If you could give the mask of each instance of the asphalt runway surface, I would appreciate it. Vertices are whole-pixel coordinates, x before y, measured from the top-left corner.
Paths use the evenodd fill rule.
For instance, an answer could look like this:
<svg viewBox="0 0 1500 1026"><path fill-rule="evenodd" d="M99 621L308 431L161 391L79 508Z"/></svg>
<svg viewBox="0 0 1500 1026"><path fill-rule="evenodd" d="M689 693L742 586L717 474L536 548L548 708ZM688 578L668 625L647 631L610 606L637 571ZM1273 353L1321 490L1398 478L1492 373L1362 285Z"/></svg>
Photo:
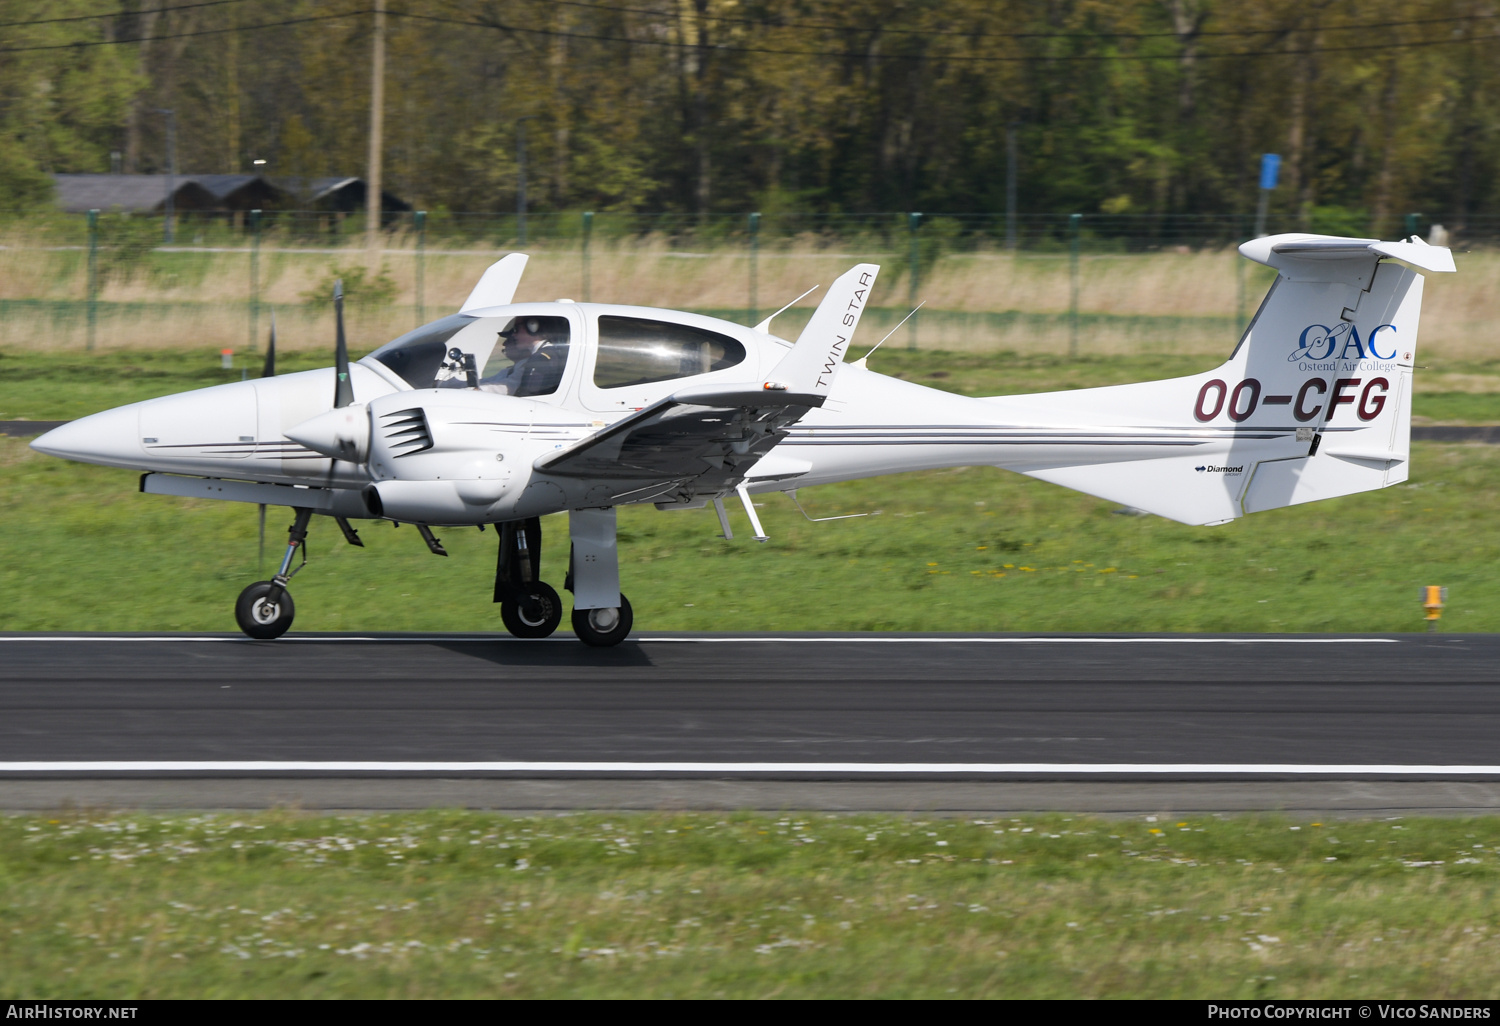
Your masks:
<svg viewBox="0 0 1500 1026"><path fill-rule="evenodd" d="M644 635L614 649L594 651L563 635L540 643L486 635L292 635L272 643L224 635L0 635L0 808L44 808L65 803L173 807L254 807L282 803L334 809L456 805L516 809L711 807L952 810L1063 809L1104 812L1277 809L1341 813L1500 811L1500 635L1237 636Z"/></svg>

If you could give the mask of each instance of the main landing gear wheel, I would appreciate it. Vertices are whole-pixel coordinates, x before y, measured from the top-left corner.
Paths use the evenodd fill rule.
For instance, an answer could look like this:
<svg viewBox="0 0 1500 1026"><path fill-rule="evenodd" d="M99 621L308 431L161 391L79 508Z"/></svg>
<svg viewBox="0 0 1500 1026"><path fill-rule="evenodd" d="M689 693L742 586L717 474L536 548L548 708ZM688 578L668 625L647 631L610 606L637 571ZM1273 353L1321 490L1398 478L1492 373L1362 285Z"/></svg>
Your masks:
<svg viewBox="0 0 1500 1026"><path fill-rule="evenodd" d="M252 639L267 640L277 638L286 632L294 621L295 609L291 594L283 587L277 588L272 581L260 581L250 585L241 592L235 607L235 616L241 630ZM274 587L281 594L273 600L269 597Z"/></svg>
<svg viewBox="0 0 1500 1026"><path fill-rule="evenodd" d="M629 633L633 624L633 611L627 598L621 593L619 607L581 610L575 609L572 613L572 626L579 640L593 647L609 647L619 644Z"/></svg>
<svg viewBox="0 0 1500 1026"><path fill-rule="evenodd" d="M507 600L501 602L501 617L506 628L514 636L524 638L545 638L553 634L561 622L563 605L557 591L547 584L539 581L530 584L531 593L525 601L519 603Z"/></svg>

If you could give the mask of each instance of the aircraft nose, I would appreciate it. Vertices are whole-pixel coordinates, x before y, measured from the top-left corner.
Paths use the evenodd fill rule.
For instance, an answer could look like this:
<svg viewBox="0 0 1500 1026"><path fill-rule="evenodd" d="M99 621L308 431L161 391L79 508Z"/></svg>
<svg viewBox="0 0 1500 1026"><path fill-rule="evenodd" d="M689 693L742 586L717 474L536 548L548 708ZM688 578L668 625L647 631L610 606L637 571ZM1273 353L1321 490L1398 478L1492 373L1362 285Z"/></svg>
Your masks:
<svg viewBox="0 0 1500 1026"><path fill-rule="evenodd" d="M62 425L40 436L29 444L32 449L45 454L82 462L114 466L133 467L140 465L142 454L138 432L138 410L133 406L126 406L87 416Z"/></svg>

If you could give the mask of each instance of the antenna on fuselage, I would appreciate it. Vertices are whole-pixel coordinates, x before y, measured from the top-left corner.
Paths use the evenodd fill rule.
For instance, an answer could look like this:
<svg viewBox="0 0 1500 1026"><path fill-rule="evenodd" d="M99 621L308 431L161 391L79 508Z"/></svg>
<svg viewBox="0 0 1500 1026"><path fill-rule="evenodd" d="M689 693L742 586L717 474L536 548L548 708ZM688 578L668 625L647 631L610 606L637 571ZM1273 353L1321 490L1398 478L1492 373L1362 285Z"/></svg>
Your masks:
<svg viewBox="0 0 1500 1026"><path fill-rule="evenodd" d="M769 334L770 326L775 317L785 311L821 286L815 285L814 286L754 326L754 330L760 333Z"/></svg>
<svg viewBox="0 0 1500 1026"><path fill-rule="evenodd" d="M276 372L275 366L276 360L276 345L277 335L274 309L271 313L271 320L268 347L261 377L266 378L275 376Z"/></svg>
<svg viewBox="0 0 1500 1026"><path fill-rule="evenodd" d="M862 357L852 364L861 369L867 369L867 362L870 356L920 309L925 303L924 299L910 312L873 347Z"/></svg>

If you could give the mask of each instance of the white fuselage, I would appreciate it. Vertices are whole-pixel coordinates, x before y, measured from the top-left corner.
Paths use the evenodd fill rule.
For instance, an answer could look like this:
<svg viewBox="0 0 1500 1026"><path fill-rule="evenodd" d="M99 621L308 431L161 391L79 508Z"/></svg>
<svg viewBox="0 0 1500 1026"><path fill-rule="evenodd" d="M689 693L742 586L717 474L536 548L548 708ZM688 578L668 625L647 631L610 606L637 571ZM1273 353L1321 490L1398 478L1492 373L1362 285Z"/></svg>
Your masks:
<svg viewBox="0 0 1500 1026"><path fill-rule="evenodd" d="M411 482L444 481L437 508L418 505L364 514L438 523L485 523L576 508L660 500L660 493L545 478L530 469L535 461L689 385L754 382L784 357L791 343L732 322L673 311L599 304L527 303L476 311L456 338L478 339L481 373L493 374L506 365L492 349L496 328L524 314L566 319L572 328L571 357L555 394L521 399L443 381L437 387L415 388L376 357L390 346L350 367L355 403L369 409L372 447L367 463L332 459L290 439L287 432L329 409L335 379L331 368L216 386L112 409L65 425L36 441L40 451L83 461L169 474L357 492L376 484L399 505ZM1132 386L986 399L959 396L844 364L822 409L812 409L746 477L750 491L777 490L892 473L966 465L989 465L1033 473L1059 468L1181 456L1221 461L1250 444L1261 457L1279 448L1294 449L1291 422L1248 434L1249 425L1229 422L1182 427L1202 376L1150 383L1155 400L1143 404ZM744 360L726 369L600 388L599 317L607 315L647 318L719 333L744 345ZM418 403L426 407L427 446L420 453L382 451L383 428ZM361 515L348 501L340 508L345 515Z"/></svg>

